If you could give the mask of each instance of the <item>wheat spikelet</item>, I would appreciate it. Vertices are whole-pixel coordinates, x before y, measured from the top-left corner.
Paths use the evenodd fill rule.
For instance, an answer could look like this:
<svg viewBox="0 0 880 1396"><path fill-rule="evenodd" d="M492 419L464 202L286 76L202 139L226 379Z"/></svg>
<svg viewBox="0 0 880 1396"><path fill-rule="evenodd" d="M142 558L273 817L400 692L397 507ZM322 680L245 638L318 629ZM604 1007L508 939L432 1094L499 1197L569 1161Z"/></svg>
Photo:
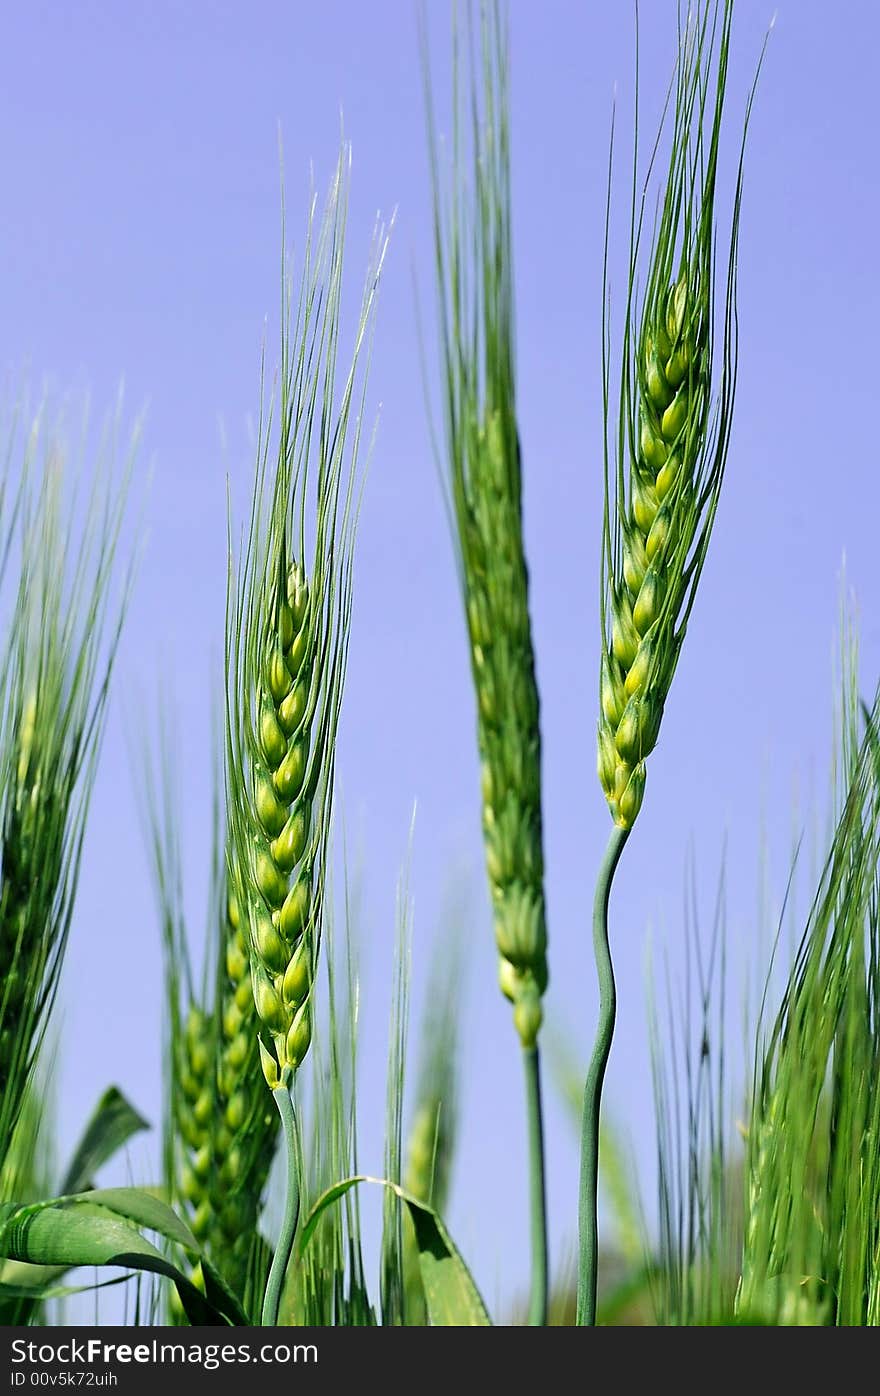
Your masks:
<svg viewBox="0 0 880 1396"><path fill-rule="evenodd" d="M187 1160L182 1169L180 1190L190 1207L189 1221L194 1234L199 1241L206 1240L211 1222L209 1183L213 1164L212 1133L215 1105L212 1068L214 1057L215 1037L211 1020L201 1007L194 1003L189 1007L180 1037L178 1069L180 1088L176 1104L177 1128L187 1151Z"/></svg>
<svg viewBox="0 0 880 1396"><path fill-rule="evenodd" d="M605 362L606 440L602 631L598 775L614 820L624 830L632 827L643 801L646 759L655 746L712 529L727 456L735 380L736 348L735 289L742 174L742 154L735 191L720 328L715 323L716 175L732 15L731 0L721 6L702 0L689 10L677 67L670 163L652 249L644 297L638 305L635 290L645 193L632 242L619 422L614 434L613 466L608 445L608 366ZM713 344L720 332L720 353Z"/></svg>
<svg viewBox="0 0 880 1396"><path fill-rule="evenodd" d="M247 934L254 1002L261 1029L260 1050L265 1079L272 1090L289 1082L308 1051L311 1034L310 1001L320 941L326 850L331 814L336 733L346 664L352 589L352 559L357 510L356 484L361 415L356 394L366 389L357 364L367 346L386 239L379 232L364 294L350 371L337 401L335 385L349 156L344 149L316 242L310 220L299 300L292 325L289 291L283 331L277 458L266 508L270 423L262 431L250 529L240 581L231 585L228 627L228 781L232 842L231 878Z"/></svg>
<svg viewBox="0 0 880 1396"><path fill-rule="evenodd" d="M496 8L486 6L483 17L484 99L479 121L475 119L472 183L469 188L456 125L452 165L453 193L443 195L436 148L432 142L437 274L446 387L446 427L452 510L456 524L461 577L476 698L482 791L482 820L502 990L515 1006L515 1022L524 1046L534 1046L541 1023L541 999L547 985L546 928L543 876L539 703L528 601L528 573L523 542L521 462L515 403L506 35Z"/></svg>

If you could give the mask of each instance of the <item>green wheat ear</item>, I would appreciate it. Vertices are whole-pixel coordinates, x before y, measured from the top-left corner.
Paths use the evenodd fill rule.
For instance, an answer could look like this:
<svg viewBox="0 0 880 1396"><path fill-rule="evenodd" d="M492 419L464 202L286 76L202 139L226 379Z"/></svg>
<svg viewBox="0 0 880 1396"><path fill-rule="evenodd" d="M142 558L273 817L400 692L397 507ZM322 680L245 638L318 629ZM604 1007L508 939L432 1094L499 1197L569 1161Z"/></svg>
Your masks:
<svg viewBox="0 0 880 1396"><path fill-rule="evenodd" d="M598 775L616 825L631 829L644 797L646 759L655 745L711 535L727 458L736 378L736 271L742 185L743 136L727 246L726 269L718 286L716 196L718 151L726 83L733 4L700 0L686 13L676 73L669 164L642 295L637 294L647 182L633 220L618 421L611 431L608 360L604 357L605 489ZM609 342L606 313L602 348Z"/></svg>
<svg viewBox="0 0 880 1396"><path fill-rule="evenodd" d="M736 277L745 143L757 75L746 108L727 243L726 273L719 277L716 261L716 185L734 0L695 0L679 10L678 50L674 80L639 201L637 197L638 121L636 125L627 298L616 422L612 431L609 360L608 275L610 184L606 217L603 326L604 499L602 555L600 704L598 728L598 775L614 824L598 874L593 905L593 935L600 994L599 1024L585 1084L579 1204L578 1324L592 1326L596 1317L598 1142L601 1095L616 1017L616 992L608 934L608 901L619 859L643 802L647 759L656 742L710 540L726 464L735 390L737 352ZM642 230L656 160L665 138L670 110L669 155L647 267L642 269Z"/></svg>
<svg viewBox="0 0 880 1396"><path fill-rule="evenodd" d="M781 986L768 971L756 1026L745 1157L745 1220L736 1308L742 1321L784 1325L876 1326L880 1318L880 1148L880 1095L876 1086L880 1044L880 688L869 706L860 694L858 638L852 613L844 602L841 627L832 783L834 828L803 931Z"/></svg>
<svg viewBox="0 0 880 1396"><path fill-rule="evenodd" d="M20 473L10 500L5 476L0 484L1 580L10 563L18 568L17 592L8 600L0 666L0 1116L0 1164L8 1151L55 999L73 911L83 837L103 729L111 675L130 585L130 573L119 602L112 599L116 555L126 498L128 470L116 485L111 466L117 422L104 433L99 450L102 459L85 494L79 499L67 472L61 431L45 409L32 422L22 443L15 428L10 434L7 462L16 456ZM75 527L64 522L68 511L78 519Z"/></svg>
<svg viewBox="0 0 880 1396"><path fill-rule="evenodd" d="M480 7L480 42L472 45L469 94L460 97L457 34L453 64L453 139L450 167L441 177L427 56L424 65L434 212L435 258L446 432L446 501L454 532L476 702L481 778L483 837L502 992L512 1002L514 1024L523 1050L530 1154L530 1201L533 1264L531 1318L535 1326L545 1323L548 1275L543 1137L538 1042L548 979L542 819L540 706L530 619L528 574L523 537L521 456L516 409L509 130L508 31L498 0L484 0ZM469 115L470 141L461 137Z"/></svg>
<svg viewBox="0 0 880 1396"><path fill-rule="evenodd" d="M457 91L450 181L442 179L432 122L429 126L434 202L436 268L444 371L448 479L477 708L477 729L481 766L482 820L502 992L514 1003L515 1025L525 1048L535 1046L542 1019L541 1001L548 982L543 865L539 701L528 599L528 575L523 538L521 454L516 415L506 28L494 4L482 9L482 98L474 80L471 169L463 149Z"/></svg>
<svg viewBox="0 0 880 1396"><path fill-rule="evenodd" d="M230 880L247 938L262 1070L282 1119L287 1172L285 1211L263 1301L262 1322L275 1326L298 1221L301 1153L291 1088L311 1041L313 996L321 937L333 792L336 738L346 667L352 599L352 568L359 499L359 450L374 311L388 238L377 228L346 379L337 391L344 244L350 157L344 145L317 235L312 201L295 309L288 275L283 276L282 335L277 439L270 420L261 422L250 524L238 578L230 555L226 640L227 672L227 798L231 835Z"/></svg>
<svg viewBox="0 0 880 1396"><path fill-rule="evenodd" d="M216 799L211 911L203 970L198 980L193 970L182 910L183 875L177 824L179 809L171 773L176 763L163 729L158 783L150 762L146 768L147 816L163 929L166 972L168 1107L165 1128L165 1175L169 1194L186 1218L203 1251L251 1311L257 1273L265 1257L257 1231L263 1196L278 1134L279 1116L265 1090L249 957L248 935L228 871L235 858L222 834ZM170 1312L173 1321L182 1321L183 1309L172 1300ZM192 1281L203 1288L200 1264L195 1266Z"/></svg>
<svg viewBox="0 0 880 1396"><path fill-rule="evenodd" d="M202 972L195 976L183 911L183 862L179 833L180 797L173 773L177 764L166 722L160 725L159 760L145 762L144 781L146 823L162 925L166 988L166 1116L164 1124L164 1173L169 1196L185 1217L202 1250L250 1312L254 1297L250 1286L261 1206L278 1136L279 1118L263 1086L245 933L234 897L229 893L223 824L215 793L210 908ZM172 1298L170 1314L175 1321L183 1320L182 1306ZM199 1265L192 1278L202 1286Z"/></svg>
<svg viewBox="0 0 880 1396"><path fill-rule="evenodd" d="M278 1116L262 1088L262 1072L255 1028L255 1013L245 942L233 895L223 898L216 971L204 990L204 1006L191 1001L177 1039L178 1065L176 1124L184 1156L177 1180L194 1235L236 1293L247 1303L249 1278L261 1206L278 1136Z"/></svg>
<svg viewBox="0 0 880 1396"><path fill-rule="evenodd" d="M342 152L319 230L315 231L314 202L309 220L298 301L292 305L290 280L285 276L277 442L271 468L271 416L261 427L251 521L239 580L231 576L227 631L227 774L232 844L230 877L247 935L254 1000L260 1024L260 1051L265 1079L272 1090L290 1081L308 1050L311 1034L311 999L320 941L327 844L331 813L336 735L346 666L352 593L352 559L358 507L358 463L366 361L386 237L378 231L362 300L349 373L337 400L336 380L349 163L347 146Z"/></svg>

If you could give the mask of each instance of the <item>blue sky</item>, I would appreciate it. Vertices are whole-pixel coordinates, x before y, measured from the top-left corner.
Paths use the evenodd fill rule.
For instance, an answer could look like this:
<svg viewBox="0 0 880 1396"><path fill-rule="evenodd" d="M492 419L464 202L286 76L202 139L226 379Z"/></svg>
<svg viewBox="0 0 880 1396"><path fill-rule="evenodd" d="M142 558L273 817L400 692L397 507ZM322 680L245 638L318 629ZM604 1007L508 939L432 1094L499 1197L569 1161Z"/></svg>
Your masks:
<svg viewBox="0 0 880 1396"><path fill-rule="evenodd" d="M464 1119L451 1224L490 1302L514 1292L527 1274L519 1236L525 1201L519 1061L508 1008L498 994L481 862L473 704L451 552L430 449L419 360L414 284L431 325L430 202L413 0L315 4L35 3L7 14L1 58L0 353L8 381L88 394L99 416L123 382L130 416L146 411L136 482L144 535L142 562L120 655L65 976L58 1088L62 1152L101 1088L112 1078L158 1123L161 1074L161 957L129 749L162 684L173 695L180 742L188 908L195 935L204 925L210 838L210 731L224 614L226 477L239 516L248 501L262 341L271 361L277 341L280 123L291 243L299 242L312 168L321 188L333 169L341 114L354 151L347 270L357 294L376 212L398 210L379 311L369 406L381 416L360 529L352 645L339 760L346 825L363 858L363 1164L379 1171L396 885L417 800L411 883L415 902L414 1012L417 1016L446 886L461 871L472 880L471 970L463 1054ZM627 849L611 909L621 1005L606 1098L652 1177L653 1133L646 1036L645 952L649 928L680 965L685 857L692 848L708 914L726 840L732 967L757 975L758 852L766 828L777 894L794 830L826 789L831 723L831 669L842 557L862 615L864 686L872 689L880 666L873 406L876 394L878 180L875 59L880 23L871 0L847 0L830 11L821 0L780 0L754 115L747 160L740 261L740 377L728 472L713 543L635 834ZM609 123L616 92L622 153L632 130L633 6L548 0L512 6L512 120L519 396L534 627L543 710L551 987L547 1009L586 1053L596 1008L588 935L592 883L609 819L594 773L601 481L600 353L601 256ZM548 1092L550 1213L557 1256L574 1236L577 1154L565 1113ZM676 0L656 0L642 7L642 122L653 131L674 54ZM737 0L729 99L729 153L773 5L767 0ZM436 92L449 92L449 8L429 6ZM625 227L626 164L614 187L620 235ZM156 1142L135 1149L135 1168L156 1169Z"/></svg>

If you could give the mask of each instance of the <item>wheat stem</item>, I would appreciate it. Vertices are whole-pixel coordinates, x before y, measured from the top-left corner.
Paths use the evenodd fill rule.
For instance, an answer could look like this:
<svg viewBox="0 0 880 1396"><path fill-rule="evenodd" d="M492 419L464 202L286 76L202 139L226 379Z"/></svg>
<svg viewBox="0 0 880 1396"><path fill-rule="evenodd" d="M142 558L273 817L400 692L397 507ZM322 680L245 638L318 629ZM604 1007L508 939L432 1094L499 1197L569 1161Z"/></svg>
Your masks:
<svg viewBox="0 0 880 1396"><path fill-rule="evenodd" d="M531 1326L545 1326L547 1322L548 1292L548 1253L542 1100L541 1094L539 1049L536 1045L523 1051L528 1119L531 1235L531 1283L529 1321Z"/></svg>
<svg viewBox="0 0 880 1396"><path fill-rule="evenodd" d="M630 831L626 827L614 826L598 874L595 892L593 916L593 940L600 996L599 1023L584 1090L579 1211L579 1252L577 1325L595 1325L598 1252L597 1196L598 1188L599 1125L602 1087L611 1047L616 1013L616 991L608 931L608 908L612 881Z"/></svg>
<svg viewBox="0 0 880 1396"><path fill-rule="evenodd" d="M277 1327L280 1302L288 1267L293 1250L300 1209L300 1195L296 1135L296 1119L289 1085L285 1083L272 1090L281 1119L287 1171L284 1215L266 1287L262 1313L262 1326Z"/></svg>

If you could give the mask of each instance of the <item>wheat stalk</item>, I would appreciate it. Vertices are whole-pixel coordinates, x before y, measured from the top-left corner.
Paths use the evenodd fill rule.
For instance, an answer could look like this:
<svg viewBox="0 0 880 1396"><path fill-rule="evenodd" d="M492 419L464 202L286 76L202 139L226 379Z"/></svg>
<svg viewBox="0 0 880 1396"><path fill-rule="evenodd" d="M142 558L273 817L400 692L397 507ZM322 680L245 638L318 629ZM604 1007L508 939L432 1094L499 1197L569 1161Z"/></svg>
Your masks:
<svg viewBox="0 0 880 1396"><path fill-rule="evenodd" d="M502 991L514 1005L514 1023L523 1048L531 1164L531 1221L533 1237L533 1322L542 1323L546 1314L547 1260L542 1117L537 1046L548 976L542 824L539 701L528 599L528 575L523 538L521 453L516 417L511 229L507 28L495 1L481 5L480 65L471 82L472 143L467 156L462 141L456 40L453 144L450 189L441 177L427 59L425 65L434 206L436 272L444 379L449 508L456 525L457 554L477 707L477 731L481 765L482 825Z"/></svg>
<svg viewBox="0 0 880 1396"><path fill-rule="evenodd" d="M311 1034L311 997L320 945L337 728L346 666L352 595L352 565L358 501L358 455L370 336L386 237L378 230L360 310L350 368L340 394L335 391L350 153L344 147L316 238L312 203L295 315L285 278L277 449L273 470L269 469L271 418L261 426L250 528L238 581L231 570L227 630L227 783L232 841L231 879L247 934L253 995L260 1026L259 1050L265 1079L282 1114L288 1146L288 1210L282 1232L290 1241L295 1228L296 1154L290 1085L308 1050ZM267 1292L267 1311L274 1321L287 1258L281 1245Z"/></svg>
<svg viewBox="0 0 880 1396"><path fill-rule="evenodd" d="M535 1046L541 1022L541 999L547 985L546 926L543 880L539 703L528 601L528 575L523 538L521 453L516 419L508 113L507 35L496 4L482 6L482 109L476 79L471 96L475 113L471 172L466 169L456 86L450 189L442 176L433 124L428 124L434 193L435 250L444 376L449 491L477 707L477 731L481 765L482 820L502 992L513 1002L516 1026L524 1046ZM425 78L431 115L430 80Z"/></svg>
<svg viewBox="0 0 880 1396"><path fill-rule="evenodd" d="M596 1307L598 1150L601 1093L614 1027L616 996L607 925L610 889L620 856L644 798L646 759L655 746L711 536L727 459L736 377L736 271L745 140L754 88L747 103L718 315L716 278L716 183L734 0L695 0L679 18L678 55L672 89L670 151L642 297L637 292L646 205L666 112L638 207L634 203L617 423L611 430L607 308L607 254L609 231L606 219L606 288L603 328L604 475L605 489L602 559L600 714L598 734L598 774L615 826L599 871L594 902L593 933L600 994L600 1021L585 1088L580 1197L579 1323L594 1324Z"/></svg>

